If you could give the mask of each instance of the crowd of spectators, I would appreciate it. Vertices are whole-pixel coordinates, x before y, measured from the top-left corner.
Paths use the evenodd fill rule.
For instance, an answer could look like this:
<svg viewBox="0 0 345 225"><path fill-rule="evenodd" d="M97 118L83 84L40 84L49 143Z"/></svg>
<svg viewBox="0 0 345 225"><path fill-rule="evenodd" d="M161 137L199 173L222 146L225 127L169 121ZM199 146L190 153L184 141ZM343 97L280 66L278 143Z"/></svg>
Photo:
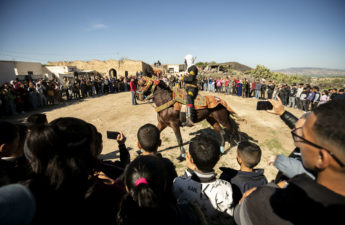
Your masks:
<svg viewBox="0 0 345 225"><path fill-rule="evenodd" d="M76 76L72 78L64 77L61 81L54 78L50 80L41 79L35 80L22 80L24 81L15 80L5 83L0 86L0 116L5 116L21 114L48 105L53 105L58 104L64 101L76 100L91 97L126 91L130 91L130 82L127 77L120 77L119 79L106 77L105 78L96 76L90 77L80 77Z"/></svg>
<svg viewBox="0 0 345 225"><path fill-rule="evenodd" d="M216 78L210 77L199 77L198 84L200 90L217 93L221 93L229 95L240 96L244 98L254 98L264 100L272 99L276 100L280 98L284 106L301 110L305 112L311 111L320 105L325 103L330 100L345 98L344 88L337 89L337 88L322 90L317 86L312 86L309 84L300 83L298 84L294 83L290 85L288 84L277 84L271 80L267 81L264 79L252 79L250 80L245 78L241 79L234 77L226 76L228 77L220 77ZM183 87L183 83L179 76L173 76L165 82L171 87L175 86L177 84L181 87Z"/></svg>
<svg viewBox="0 0 345 225"><path fill-rule="evenodd" d="M294 83L290 85L288 84L276 84L273 80L266 81L265 79L259 80L252 79L252 80L227 77L223 78L214 78L211 77L207 78L203 78L199 80L199 88L205 91L212 92L224 93L224 94L241 96L245 98L253 97L253 98L266 100L271 99L277 100L278 96L282 101L283 105L291 108L295 108L306 112L311 111L321 104L322 104L330 100L341 98L345 98L344 92L344 88L338 89L337 88L322 90L317 86L312 86L309 84L300 83L298 84Z"/></svg>
<svg viewBox="0 0 345 225"><path fill-rule="evenodd" d="M5 209L0 214L0 222L6 224L63 224L67 223L86 224L192 224L342 224L342 213L345 209L345 131L345 103L344 94L340 92L323 101L316 87L307 89L303 84L277 87L270 81L267 86L263 81L251 83L247 81L228 80L227 87L220 79L202 84L205 91L210 91L266 99L272 103L273 109L269 112L280 116L291 130L292 138L296 147L289 156L277 155L270 161L279 171L274 180L268 181L264 175L264 168L258 168L262 153L258 144L243 139L236 148L236 158L241 169L221 167L222 174L218 176L215 172L215 167L221 156L219 143L212 137L200 134L190 140L185 165L185 173L178 177L174 164L157 151L162 143L159 130L153 124L146 124L138 128L137 135L138 156L132 159L126 146L126 137L121 131L116 140L120 154L119 160L100 160L103 144L102 136L94 125L77 118L62 117L49 122L44 114L31 114L22 125L0 120L0 207ZM304 106L303 96L308 102L308 112L299 119L286 110L286 106L295 107ZM128 90L128 85L118 89L103 80L102 94ZM26 93L38 86L43 86L44 81L28 82ZM63 92L63 85L53 80L44 84L47 88L51 84L61 86L56 93ZM13 82L5 88L14 89L13 85L25 90L25 84ZM174 82L165 78L166 83L183 85L178 78ZM97 93L94 80L89 97ZM89 92L82 94L81 88L78 93L83 97L87 97ZM312 100L317 97L321 99L317 104ZM274 87L268 95L269 85ZM66 101L71 96L66 93ZM297 96L290 96L294 91Z"/></svg>
<svg viewBox="0 0 345 225"><path fill-rule="evenodd" d="M185 173L178 177L174 164L157 151L162 143L159 130L153 124L146 124L138 128L137 135L138 156L132 160L125 143L127 138L121 132L117 137L120 159L113 161L99 159L103 145L102 136L94 125L77 118L62 117L49 122L44 114L34 114L28 117L22 125L0 120L0 205L2 209L0 220L2 224L63 224L67 223L98 224L272 224L342 224L342 213L345 209L345 142L345 99L335 99L320 105L299 120L285 109L279 96L277 100L269 100L273 106L271 113L278 115L289 126L296 149L282 160L278 155L273 161L279 171L275 180L267 181L263 168L256 168L261 159L261 149L257 144L244 140L237 146L237 161L240 166L239 170L225 167L219 168L224 172L218 177L215 171L215 167L221 156L219 143L211 137L201 133L190 140L185 165Z"/></svg>

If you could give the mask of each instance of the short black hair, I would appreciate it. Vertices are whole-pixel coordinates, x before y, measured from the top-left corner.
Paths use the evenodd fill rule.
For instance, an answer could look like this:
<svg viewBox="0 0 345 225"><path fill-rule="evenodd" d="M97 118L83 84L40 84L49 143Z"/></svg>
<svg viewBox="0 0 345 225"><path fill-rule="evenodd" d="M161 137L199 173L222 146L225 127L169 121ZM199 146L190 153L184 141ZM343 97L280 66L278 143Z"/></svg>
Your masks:
<svg viewBox="0 0 345 225"><path fill-rule="evenodd" d="M152 152L156 151L160 144L160 133L157 127L152 124L148 123L139 128L138 132L137 133L137 137L140 144L143 149L148 152Z"/></svg>
<svg viewBox="0 0 345 225"><path fill-rule="evenodd" d="M241 158L245 166L252 169L253 168L260 162L261 158L261 150L259 146L253 143L246 141L245 142L241 142L238 146L237 151L238 156Z"/></svg>
<svg viewBox="0 0 345 225"><path fill-rule="evenodd" d="M10 122L6 121L0 121L0 145L3 144L8 144L12 143L19 134L19 131L18 126Z"/></svg>
<svg viewBox="0 0 345 225"><path fill-rule="evenodd" d="M220 146L218 142L212 138L208 136L204 135L199 135L191 139L189 146L189 152L197 168L203 172L212 172L214 167L218 161L220 157Z"/></svg>
<svg viewBox="0 0 345 225"><path fill-rule="evenodd" d="M41 125L49 123L48 122L46 115L42 113L36 113L31 115L27 118L26 122L28 123L29 126Z"/></svg>
<svg viewBox="0 0 345 225"><path fill-rule="evenodd" d="M327 142L336 147L336 148L341 155L344 160L345 158L345 128L344 130L345 124L345 99L335 99L319 106L312 112L316 115L316 120L313 126L313 130L319 138Z"/></svg>

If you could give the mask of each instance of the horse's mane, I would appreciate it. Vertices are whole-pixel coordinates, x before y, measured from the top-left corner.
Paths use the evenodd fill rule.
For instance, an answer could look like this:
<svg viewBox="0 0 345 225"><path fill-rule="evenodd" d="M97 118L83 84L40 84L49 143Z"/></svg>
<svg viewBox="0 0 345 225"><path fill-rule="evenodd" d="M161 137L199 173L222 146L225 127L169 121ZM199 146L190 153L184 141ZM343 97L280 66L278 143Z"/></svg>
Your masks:
<svg viewBox="0 0 345 225"><path fill-rule="evenodd" d="M162 80L160 81L158 86L162 89L170 92L171 94L172 91L168 85L163 81Z"/></svg>

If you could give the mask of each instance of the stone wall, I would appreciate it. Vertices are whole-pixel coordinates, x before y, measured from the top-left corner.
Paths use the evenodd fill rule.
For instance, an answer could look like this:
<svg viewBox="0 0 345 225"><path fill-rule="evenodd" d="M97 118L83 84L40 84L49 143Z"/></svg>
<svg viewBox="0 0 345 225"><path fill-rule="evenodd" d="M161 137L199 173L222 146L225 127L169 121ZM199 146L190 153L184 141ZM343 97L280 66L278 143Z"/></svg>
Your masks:
<svg viewBox="0 0 345 225"><path fill-rule="evenodd" d="M115 61L117 60L112 60L100 61L102 60L80 61L66 61L52 62L48 62L48 65L61 66L76 66L78 70L94 70L96 71L103 76L109 76L109 73L111 69L117 70L116 71L118 79L120 77L124 77L126 71L128 72L128 76L135 76L137 72L138 73L143 72L144 69L150 65L138 60L131 60L127 59Z"/></svg>

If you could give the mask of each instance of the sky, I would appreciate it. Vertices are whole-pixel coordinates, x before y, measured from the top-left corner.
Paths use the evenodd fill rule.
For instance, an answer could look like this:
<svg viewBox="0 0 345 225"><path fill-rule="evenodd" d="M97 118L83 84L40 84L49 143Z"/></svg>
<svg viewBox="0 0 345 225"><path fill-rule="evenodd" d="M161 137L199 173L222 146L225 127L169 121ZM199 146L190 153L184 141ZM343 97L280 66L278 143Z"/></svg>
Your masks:
<svg viewBox="0 0 345 225"><path fill-rule="evenodd" d="M317 67L339 69L345 69L345 0L215 0L211 1L175 0L119 0L66 0L0 0L0 60L28 61L46 63L50 61L97 60L120 59L125 58L142 61L152 64L158 60L164 64L183 64L185 55L191 54L197 57L195 61L237 62L253 67L259 64L274 70L292 67Z"/></svg>

